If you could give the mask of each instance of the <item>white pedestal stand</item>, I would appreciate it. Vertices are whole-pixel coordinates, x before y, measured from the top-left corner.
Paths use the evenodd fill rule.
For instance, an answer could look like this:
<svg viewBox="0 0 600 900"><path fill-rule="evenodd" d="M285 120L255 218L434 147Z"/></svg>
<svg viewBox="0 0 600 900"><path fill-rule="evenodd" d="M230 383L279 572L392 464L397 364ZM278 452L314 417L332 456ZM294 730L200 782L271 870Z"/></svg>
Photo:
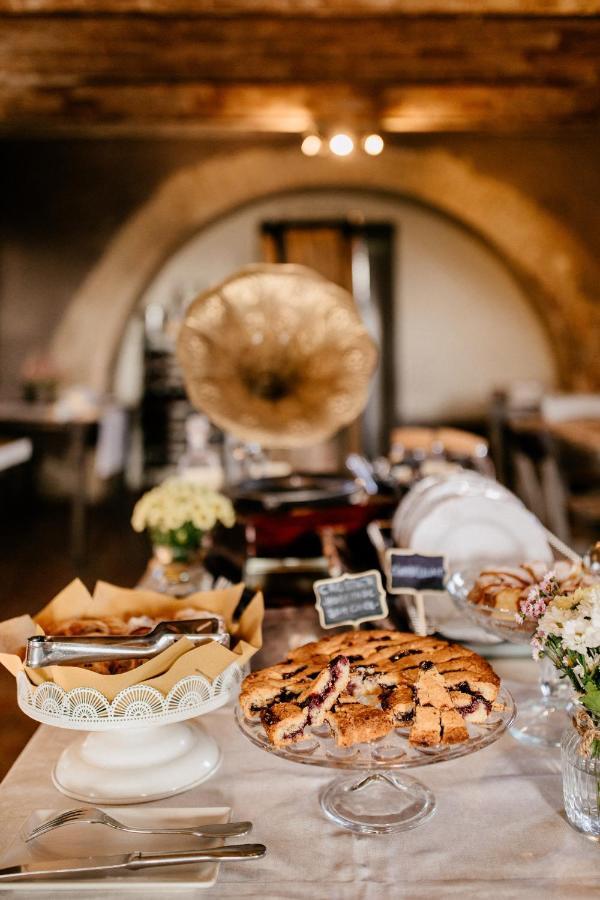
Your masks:
<svg viewBox="0 0 600 900"><path fill-rule="evenodd" d="M198 722L191 720L217 709L236 697L245 672L234 664L213 683L200 675L188 676L177 683L165 698L151 686L139 685L123 690L111 702L96 689L78 688L67 692L50 681L35 688L22 673L17 680L19 706L30 717L45 724L86 732L63 751L53 771L53 782L62 793L77 800L96 805L140 803L172 796L200 784L216 771L221 761L221 752L216 742Z"/></svg>

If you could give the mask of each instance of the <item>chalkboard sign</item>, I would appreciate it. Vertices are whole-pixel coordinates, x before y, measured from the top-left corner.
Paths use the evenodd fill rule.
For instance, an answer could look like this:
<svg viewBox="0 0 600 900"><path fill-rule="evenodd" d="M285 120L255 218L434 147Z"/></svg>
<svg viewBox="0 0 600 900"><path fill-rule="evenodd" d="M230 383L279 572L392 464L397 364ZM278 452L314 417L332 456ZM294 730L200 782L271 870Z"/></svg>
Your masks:
<svg viewBox="0 0 600 900"><path fill-rule="evenodd" d="M409 549L403 550L391 549L386 552L388 590L392 593L405 593L414 594L425 591L436 591L440 592L445 590L446 566L446 561L444 556L417 553Z"/></svg>
<svg viewBox="0 0 600 900"><path fill-rule="evenodd" d="M370 570L358 574L344 575L336 578L322 579L313 583L316 597L316 606L322 628L330 628L343 625L358 625L363 622L387 617L388 611L386 596L379 571Z"/></svg>

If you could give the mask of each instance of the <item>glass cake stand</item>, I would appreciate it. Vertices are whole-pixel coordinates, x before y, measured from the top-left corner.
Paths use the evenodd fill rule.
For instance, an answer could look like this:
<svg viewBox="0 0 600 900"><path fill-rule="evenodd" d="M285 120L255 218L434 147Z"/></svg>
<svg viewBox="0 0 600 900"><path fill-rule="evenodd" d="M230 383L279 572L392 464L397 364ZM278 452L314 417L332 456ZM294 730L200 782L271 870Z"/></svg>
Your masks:
<svg viewBox="0 0 600 900"><path fill-rule="evenodd" d="M389 833L409 830L423 823L434 814L436 806L435 796L428 787L401 771L448 761L469 755L495 742L503 734L515 717L515 704L509 692L502 687L497 701L505 706L502 711L493 711L484 725L467 725L470 740L460 744L423 748L412 747L408 741L409 728L400 728L370 744L361 744L348 748L338 748L327 725L311 729L307 738L301 742L283 747L275 747L268 741L260 721L247 719L238 705L235 710L236 721L241 731L254 745L285 760L308 765L345 770L349 773L335 779L325 786L320 795L322 810L333 822L355 833Z"/></svg>
<svg viewBox="0 0 600 900"><path fill-rule="evenodd" d="M523 700L519 699L517 716L510 730L512 736L523 742L546 748L560 747L562 734L569 725L573 699L569 685L560 679L555 667L548 659L540 659L539 664L539 687L531 691ZM534 634L535 624L531 622L520 624L516 621L514 612L472 603L468 600L468 595L481 570L480 566L475 569L454 572L446 584L447 590L461 610L465 612L472 621L489 633L515 644L529 644Z"/></svg>

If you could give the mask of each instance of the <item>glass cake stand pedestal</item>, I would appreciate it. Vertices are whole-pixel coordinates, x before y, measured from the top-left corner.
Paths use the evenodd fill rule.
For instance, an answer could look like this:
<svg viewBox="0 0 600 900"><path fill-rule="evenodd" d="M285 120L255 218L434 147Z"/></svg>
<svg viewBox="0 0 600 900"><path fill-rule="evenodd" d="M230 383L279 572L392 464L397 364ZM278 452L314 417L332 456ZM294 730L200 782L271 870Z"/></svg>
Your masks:
<svg viewBox="0 0 600 900"><path fill-rule="evenodd" d="M539 687L530 691L522 700L519 696L517 716L510 729L511 735L522 742L545 748L560 747L562 734L570 724L573 700L569 685L561 681L554 665L548 659L540 659L539 664ZM520 624L516 621L514 612L472 603L468 600L468 595L481 569L458 571L452 574L446 585L447 590L461 610L465 612L472 621L489 633L513 644L529 644L535 631L535 623L527 622Z"/></svg>
<svg viewBox="0 0 600 900"><path fill-rule="evenodd" d="M390 833L409 830L427 821L435 813L436 803L433 793L426 785L406 774L407 770L423 767L469 755L495 742L503 734L515 716L515 705L509 692L502 688L497 701L505 707L500 711L493 711L484 725L467 725L470 740L454 745L441 745L431 748L415 748L408 743L408 728L400 728L372 743L343 748L337 746L327 725L311 729L306 739L301 742L283 747L276 747L270 744L259 721L246 719L240 707L235 710L236 721L243 734L256 746L285 760L302 764L344 770L345 774L328 783L320 793L321 807L326 816L340 826L356 833Z"/></svg>

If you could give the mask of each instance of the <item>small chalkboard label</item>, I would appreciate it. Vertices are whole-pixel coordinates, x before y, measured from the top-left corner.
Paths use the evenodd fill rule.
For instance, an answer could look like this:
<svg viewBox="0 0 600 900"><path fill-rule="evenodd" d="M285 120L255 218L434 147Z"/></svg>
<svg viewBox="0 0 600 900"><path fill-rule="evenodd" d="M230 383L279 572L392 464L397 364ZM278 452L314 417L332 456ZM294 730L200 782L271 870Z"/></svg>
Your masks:
<svg viewBox="0 0 600 900"><path fill-rule="evenodd" d="M387 617L388 613L387 599L378 570L370 570L356 574L345 574L339 577L319 580L313 584L316 597L316 606L322 628L331 628L343 625L358 625L363 622Z"/></svg>
<svg viewBox="0 0 600 900"><path fill-rule="evenodd" d="M401 593L416 594L424 591L433 592L441 592L445 590L446 568L446 560L444 556L419 553L409 549L399 549L393 548L386 552L388 591L392 593Z"/></svg>

